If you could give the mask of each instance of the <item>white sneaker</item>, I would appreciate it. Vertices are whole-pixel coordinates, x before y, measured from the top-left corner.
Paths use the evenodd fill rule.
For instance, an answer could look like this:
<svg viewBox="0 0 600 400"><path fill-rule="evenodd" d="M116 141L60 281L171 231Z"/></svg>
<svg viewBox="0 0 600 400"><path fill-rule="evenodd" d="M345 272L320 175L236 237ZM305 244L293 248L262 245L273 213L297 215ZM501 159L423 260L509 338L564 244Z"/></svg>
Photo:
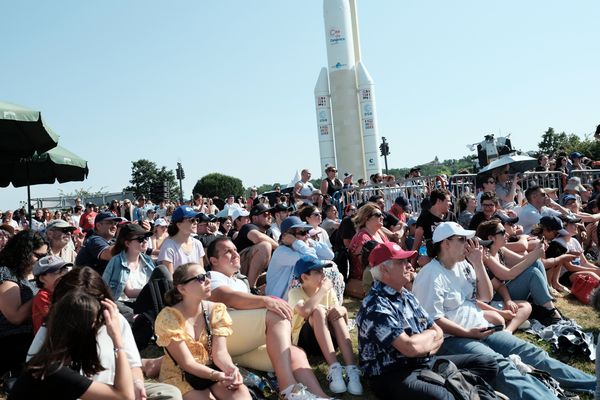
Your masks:
<svg viewBox="0 0 600 400"><path fill-rule="evenodd" d="M338 363L329 367L329 372L327 378L329 382L329 386L330 390L334 393L344 393L347 389L346 384L344 380L343 375L344 368Z"/></svg>
<svg viewBox="0 0 600 400"><path fill-rule="evenodd" d="M308 391L306 386L300 383L295 383L297 384L291 385L280 393L280 398L286 400L329 400L319 397L315 396L315 395Z"/></svg>
<svg viewBox="0 0 600 400"><path fill-rule="evenodd" d="M350 394L355 395L363 395L363 389L362 385L360 381L360 376L363 374L357 366L351 365L353 366L346 366L345 368L348 379L347 389Z"/></svg>

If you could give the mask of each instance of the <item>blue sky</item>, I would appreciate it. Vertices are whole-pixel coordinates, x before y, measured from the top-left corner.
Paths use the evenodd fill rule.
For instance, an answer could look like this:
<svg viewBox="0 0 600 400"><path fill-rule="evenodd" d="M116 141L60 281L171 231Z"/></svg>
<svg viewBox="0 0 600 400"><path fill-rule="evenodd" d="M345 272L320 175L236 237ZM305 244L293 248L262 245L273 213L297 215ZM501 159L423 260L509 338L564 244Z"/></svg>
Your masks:
<svg viewBox="0 0 600 400"><path fill-rule="evenodd" d="M96 1L4 1L0 15L1 52L0 57L0 99L42 110L46 120L61 137L61 144L89 161L90 174L86 182L32 186L32 197L52 196L79 188L118 191L129 183L131 162L144 157L173 169L180 160L187 172L183 190L188 194L198 178L213 171L240 177L246 186L289 181L297 169L308 167L318 176L319 158L313 89L321 67L327 65L321 0L187 1ZM432 160L437 155L440 159L459 158L469 153L465 144L480 141L485 133L512 133L513 144L522 149L534 149L546 127L583 136L592 133L600 120L600 64L598 19L600 2L512 1L501 2L357 0L362 58L375 82L380 136L386 136L391 148L390 167L406 167ZM1 188L0 208L13 208L26 197L26 188Z"/></svg>

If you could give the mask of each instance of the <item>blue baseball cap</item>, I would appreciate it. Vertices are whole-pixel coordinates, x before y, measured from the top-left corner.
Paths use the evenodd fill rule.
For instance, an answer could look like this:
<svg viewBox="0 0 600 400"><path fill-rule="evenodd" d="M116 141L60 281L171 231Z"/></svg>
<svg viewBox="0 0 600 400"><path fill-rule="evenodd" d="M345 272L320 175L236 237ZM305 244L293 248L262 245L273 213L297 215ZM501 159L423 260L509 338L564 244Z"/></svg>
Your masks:
<svg viewBox="0 0 600 400"><path fill-rule="evenodd" d="M189 206L178 206L174 211L171 217L171 221L174 223L183 221L183 219L188 218L197 218L202 214L196 211L191 207Z"/></svg>
<svg viewBox="0 0 600 400"><path fill-rule="evenodd" d="M325 268L332 267L332 262L327 260L321 260L313 256L305 255L300 258L296 263L294 269L294 275L296 279L299 279L301 275L315 269L321 269Z"/></svg>
<svg viewBox="0 0 600 400"><path fill-rule="evenodd" d="M565 204L569 201L576 201L577 199L578 198L574 195L570 194L567 194L563 196L562 201L561 200L562 205L567 205Z"/></svg>
<svg viewBox="0 0 600 400"><path fill-rule="evenodd" d="M290 216L282 221L281 226L281 232L284 233L293 228L297 228L309 230L313 228L312 226L302 221L299 217L295 216Z"/></svg>

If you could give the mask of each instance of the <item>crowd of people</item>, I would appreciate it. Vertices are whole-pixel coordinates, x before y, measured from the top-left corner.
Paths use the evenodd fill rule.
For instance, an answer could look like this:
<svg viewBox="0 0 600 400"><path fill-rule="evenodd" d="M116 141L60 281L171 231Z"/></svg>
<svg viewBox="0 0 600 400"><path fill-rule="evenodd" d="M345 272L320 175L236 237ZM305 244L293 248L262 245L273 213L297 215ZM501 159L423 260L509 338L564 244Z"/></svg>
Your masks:
<svg viewBox="0 0 600 400"><path fill-rule="evenodd" d="M515 363L511 357L517 354L522 362L550 374L566 391L593 393L598 379L552 358L541 349L512 335L516 330L528 328L530 318L549 326L565 319L555 304L582 278L600 283L598 262L599 181L588 187L576 177L567 177L561 196L546 188L532 185L522 192L518 175L509 174L508 166L490 172L475 193L457 199L445 188L428 188L420 215L412 214L410 192L387 204L382 189L357 203L335 193L355 189L350 173L338 179L336 167L329 166L319 190L313 186L306 168L290 194L267 198L252 190L248 199L229 196L222 202L197 194L186 204L162 200L154 204L144 196L101 205L77 203L71 212L37 210L30 226L19 212L5 212L0 227L0 342L4 350L0 370L9 399L31 399L42 395L65 399L248 399L255 395L244 376L244 368L274 373L281 399L323 399L346 392L360 397L366 384L379 398L454 398L439 371L453 367L481 393L513 399L554 399L556 392ZM345 295L363 299L356 316L358 350L353 347L349 331L353 321L344 305ZM307 357L320 356L327 365L327 387L323 390ZM161 357L144 359L139 354L152 340L165 352ZM395 180L373 175L371 184L395 185Z"/></svg>

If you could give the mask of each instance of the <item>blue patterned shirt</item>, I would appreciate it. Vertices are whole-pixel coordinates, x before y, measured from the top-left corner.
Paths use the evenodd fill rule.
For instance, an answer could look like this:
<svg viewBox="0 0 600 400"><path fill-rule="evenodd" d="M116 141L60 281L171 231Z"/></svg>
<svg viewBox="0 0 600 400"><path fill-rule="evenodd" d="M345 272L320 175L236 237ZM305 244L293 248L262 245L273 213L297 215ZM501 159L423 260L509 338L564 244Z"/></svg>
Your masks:
<svg viewBox="0 0 600 400"><path fill-rule="evenodd" d="M392 346L392 342L404 332L410 336L424 331L433 325L433 321L422 307L412 293L404 288L399 292L383 283L376 281L371 290L364 299L356 317L358 328L359 357L361 369L368 376L377 376L384 373L406 358L403 354Z"/></svg>

